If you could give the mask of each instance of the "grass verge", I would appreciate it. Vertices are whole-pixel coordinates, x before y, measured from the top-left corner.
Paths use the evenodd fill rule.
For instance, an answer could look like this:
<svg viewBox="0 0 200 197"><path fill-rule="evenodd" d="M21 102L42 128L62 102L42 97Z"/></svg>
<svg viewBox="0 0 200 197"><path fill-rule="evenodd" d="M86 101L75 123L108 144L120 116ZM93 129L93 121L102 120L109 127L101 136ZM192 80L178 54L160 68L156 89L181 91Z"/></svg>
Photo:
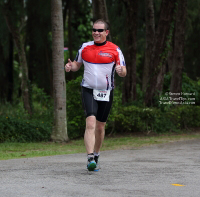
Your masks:
<svg viewBox="0 0 200 197"><path fill-rule="evenodd" d="M84 143L82 138L78 140L74 140L67 143L55 143L51 142L31 143L0 143L0 160L4 160L20 158L27 158L34 157L49 156L66 154L85 153L85 148ZM134 136L130 135L125 137L116 136L118 137L105 137L105 139L101 151L111 150L124 149L138 148L143 146L147 146L172 142L186 140L196 139L200 139L200 132L196 132L191 134L186 133L174 135L167 135L145 136Z"/></svg>

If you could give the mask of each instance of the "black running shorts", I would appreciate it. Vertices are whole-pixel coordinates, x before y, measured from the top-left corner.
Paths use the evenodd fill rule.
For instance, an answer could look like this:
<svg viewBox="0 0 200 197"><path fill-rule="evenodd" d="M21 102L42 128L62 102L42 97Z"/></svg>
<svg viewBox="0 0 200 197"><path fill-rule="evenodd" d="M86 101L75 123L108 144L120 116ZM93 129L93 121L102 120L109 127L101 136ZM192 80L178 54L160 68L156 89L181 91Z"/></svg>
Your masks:
<svg viewBox="0 0 200 197"><path fill-rule="evenodd" d="M112 105L113 99L113 90L111 90L110 95L110 97L109 102L105 101L98 101L93 98L93 89L89 89L89 88L82 87L82 102L84 110L86 117L91 116L95 116L98 121L102 122L106 122Z"/></svg>

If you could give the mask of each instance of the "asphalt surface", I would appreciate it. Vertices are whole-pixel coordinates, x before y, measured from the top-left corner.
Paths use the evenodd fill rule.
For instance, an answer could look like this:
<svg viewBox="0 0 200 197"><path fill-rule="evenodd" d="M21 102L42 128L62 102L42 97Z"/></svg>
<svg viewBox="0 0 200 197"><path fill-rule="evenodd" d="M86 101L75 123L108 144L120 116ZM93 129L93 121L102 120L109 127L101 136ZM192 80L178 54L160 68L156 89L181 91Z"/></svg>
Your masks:
<svg viewBox="0 0 200 197"><path fill-rule="evenodd" d="M100 172L87 172L86 167L86 154L77 154L56 156L35 158L6 160L0 162L0 197L57 197L72 196L76 197L80 196L93 197L150 197L200 197L200 140L190 140L186 141L176 142L160 145L145 147L138 149L107 151L102 151L100 160L101 168Z"/></svg>

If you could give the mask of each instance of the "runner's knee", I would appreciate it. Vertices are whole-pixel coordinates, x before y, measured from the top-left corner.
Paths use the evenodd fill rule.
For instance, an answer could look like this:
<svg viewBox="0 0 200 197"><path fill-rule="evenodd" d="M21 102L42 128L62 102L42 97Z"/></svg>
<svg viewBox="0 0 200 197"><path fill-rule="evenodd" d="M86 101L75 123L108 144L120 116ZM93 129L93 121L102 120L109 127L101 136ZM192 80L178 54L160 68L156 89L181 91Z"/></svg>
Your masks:
<svg viewBox="0 0 200 197"><path fill-rule="evenodd" d="M96 131L102 132L102 130L103 132L105 128L105 124L107 123L103 122L96 121Z"/></svg>
<svg viewBox="0 0 200 197"><path fill-rule="evenodd" d="M96 124L96 117L94 116L90 116L86 118L86 130L95 130Z"/></svg>

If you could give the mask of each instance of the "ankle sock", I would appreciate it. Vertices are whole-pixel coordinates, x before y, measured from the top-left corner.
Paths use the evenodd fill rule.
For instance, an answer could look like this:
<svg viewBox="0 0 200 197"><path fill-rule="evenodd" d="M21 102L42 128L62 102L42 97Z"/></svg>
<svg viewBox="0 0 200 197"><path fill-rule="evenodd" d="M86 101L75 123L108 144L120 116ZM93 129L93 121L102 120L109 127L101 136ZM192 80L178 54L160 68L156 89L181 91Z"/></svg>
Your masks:
<svg viewBox="0 0 200 197"><path fill-rule="evenodd" d="M88 160L89 159L93 159L94 158L94 154L92 153L91 153L87 155Z"/></svg>
<svg viewBox="0 0 200 197"><path fill-rule="evenodd" d="M94 156L95 156L99 157L100 153L101 152L95 153L97 152L94 152Z"/></svg>

